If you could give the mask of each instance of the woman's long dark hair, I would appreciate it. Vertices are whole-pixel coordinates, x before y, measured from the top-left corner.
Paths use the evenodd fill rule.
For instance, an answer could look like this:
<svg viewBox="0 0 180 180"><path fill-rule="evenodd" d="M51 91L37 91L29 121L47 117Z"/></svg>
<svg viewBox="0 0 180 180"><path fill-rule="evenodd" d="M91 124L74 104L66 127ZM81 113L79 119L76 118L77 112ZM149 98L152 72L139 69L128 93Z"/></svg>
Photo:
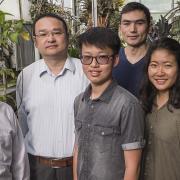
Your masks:
<svg viewBox="0 0 180 180"><path fill-rule="evenodd" d="M178 69L176 82L174 84L169 90L169 94L168 107L169 111L171 106L174 108L180 108L180 44L176 40L169 38L163 38L155 41L151 44L147 53L147 60L145 68L144 77L144 78L141 90L140 91L140 99L146 112L148 113L152 111L152 107L156 96L158 91L150 81L148 77L148 67L150 63L152 54L157 50L162 49L163 49L167 50L170 54L174 55L177 63Z"/></svg>

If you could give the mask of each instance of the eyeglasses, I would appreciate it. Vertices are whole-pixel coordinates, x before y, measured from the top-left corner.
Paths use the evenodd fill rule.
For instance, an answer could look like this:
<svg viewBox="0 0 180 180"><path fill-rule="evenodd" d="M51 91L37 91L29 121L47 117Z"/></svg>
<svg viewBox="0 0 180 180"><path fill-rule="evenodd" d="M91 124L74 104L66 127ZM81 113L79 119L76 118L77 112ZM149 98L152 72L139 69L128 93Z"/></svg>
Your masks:
<svg viewBox="0 0 180 180"><path fill-rule="evenodd" d="M96 57L87 55L83 55L79 58L81 59L81 63L85 65L90 65L92 63L94 58L95 58L96 62L101 65L103 65L108 64L109 60L115 56L113 55L104 55L94 56Z"/></svg>
<svg viewBox="0 0 180 180"><path fill-rule="evenodd" d="M51 35L55 37L57 37L62 35L65 33L63 31L56 30L52 31L41 31L37 34L34 35L40 38L46 38L50 36Z"/></svg>

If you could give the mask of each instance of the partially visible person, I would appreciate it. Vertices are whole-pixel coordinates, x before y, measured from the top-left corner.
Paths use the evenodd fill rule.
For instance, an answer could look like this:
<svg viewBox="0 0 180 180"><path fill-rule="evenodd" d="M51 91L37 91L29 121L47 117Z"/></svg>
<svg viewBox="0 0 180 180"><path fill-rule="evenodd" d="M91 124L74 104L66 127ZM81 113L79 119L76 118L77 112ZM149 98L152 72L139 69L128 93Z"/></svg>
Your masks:
<svg viewBox="0 0 180 180"><path fill-rule="evenodd" d="M146 122L146 134L147 144L145 149L144 158L144 169L142 173L142 180L180 180L180 44L175 40L168 38L164 38L154 42L150 47L147 57L147 61L145 77L144 84L141 93L141 99L145 109L147 113Z"/></svg>
<svg viewBox="0 0 180 180"><path fill-rule="evenodd" d="M144 134L144 114L138 100L126 90L118 85L112 78L112 70L118 63L119 59L118 54L120 46L120 41L118 35L110 29L99 27L90 29L79 36L79 43L81 56L81 60L84 72L90 81L90 84L85 91L86 92L80 94L75 100L75 121L76 137L74 149L74 180L137 180L139 175L139 167L141 156L141 151L144 146L143 136Z"/></svg>
<svg viewBox="0 0 180 180"><path fill-rule="evenodd" d="M25 149L24 141L22 133L16 117L11 107L8 105L2 102L0 102L0 180L29 180L30 176L29 169L29 164L27 155Z"/></svg>
<svg viewBox="0 0 180 180"><path fill-rule="evenodd" d="M35 18L33 25L33 32L34 42L42 57L42 59L36 61L24 69L19 75L17 83L17 93L18 115L19 119L25 139L25 144L29 155L31 180L73 180L72 163L72 157L74 141L74 114L73 105L75 97L84 90L88 83L88 81L83 72L81 63L79 59L68 56L68 49L69 37L67 25L63 18L55 14L43 14Z"/></svg>
<svg viewBox="0 0 180 180"><path fill-rule="evenodd" d="M139 91L141 82L143 75L143 70L146 60L146 54L148 47L147 39L148 33L150 29L150 19L151 19L149 10L147 7L140 3L136 2L131 2L127 4L123 7L123 8L120 15L120 22L119 31L123 40L127 45L125 48L121 48L119 54L120 61L119 65L116 66L113 71L113 77L117 80L120 85L129 91L137 97L139 97Z"/></svg>

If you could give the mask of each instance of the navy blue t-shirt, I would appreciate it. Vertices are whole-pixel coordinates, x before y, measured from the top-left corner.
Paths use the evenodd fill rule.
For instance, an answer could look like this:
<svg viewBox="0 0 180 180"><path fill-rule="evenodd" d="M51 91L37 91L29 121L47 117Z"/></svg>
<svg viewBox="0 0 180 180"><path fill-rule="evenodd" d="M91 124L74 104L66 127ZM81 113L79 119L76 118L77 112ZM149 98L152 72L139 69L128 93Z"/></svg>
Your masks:
<svg viewBox="0 0 180 180"><path fill-rule="evenodd" d="M120 63L113 69L113 75L114 79L116 79L119 85L123 87L129 91L137 97L139 97L139 92L141 84L143 77L145 62L145 58L144 56L141 60L134 64L131 64L127 59L125 53L124 48L121 48L119 54L120 59Z"/></svg>

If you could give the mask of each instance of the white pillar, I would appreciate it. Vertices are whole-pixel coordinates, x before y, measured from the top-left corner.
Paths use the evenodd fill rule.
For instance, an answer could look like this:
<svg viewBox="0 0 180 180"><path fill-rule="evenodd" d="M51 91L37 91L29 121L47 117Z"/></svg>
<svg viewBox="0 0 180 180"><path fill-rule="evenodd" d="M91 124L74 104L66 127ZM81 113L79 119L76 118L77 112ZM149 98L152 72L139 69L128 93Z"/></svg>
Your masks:
<svg viewBox="0 0 180 180"><path fill-rule="evenodd" d="M92 15L93 27L96 27L97 25L97 0L92 0Z"/></svg>

